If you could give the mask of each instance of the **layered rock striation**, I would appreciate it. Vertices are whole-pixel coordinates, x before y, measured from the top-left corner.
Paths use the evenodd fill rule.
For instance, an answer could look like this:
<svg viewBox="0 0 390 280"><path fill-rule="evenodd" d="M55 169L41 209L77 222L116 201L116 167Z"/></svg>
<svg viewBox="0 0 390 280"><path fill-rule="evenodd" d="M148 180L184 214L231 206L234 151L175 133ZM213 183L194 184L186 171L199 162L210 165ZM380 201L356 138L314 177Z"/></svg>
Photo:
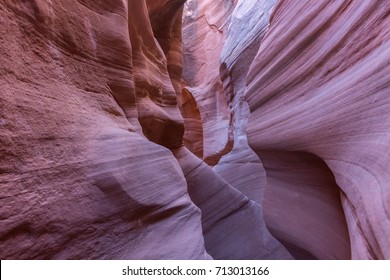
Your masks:
<svg viewBox="0 0 390 280"><path fill-rule="evenodd" d="M180 75L181 55L177 54L180 34L182 1L172 6L165 6L164 1L106 1L70 0L58 2L39 1L5 1L0 4L1 37L0 50L2 61L0 68L1 81L0 188L1 203L0 210L0 258L5 259L195 259L211 258L205 249L201 225L201 214L188 195L186 182L178 162L168 148L180 146L183 133L183 121L177 105L174 85ZM161 17L171 20L168 29L158 30L153 26ZM168 9L154 20L153 11L163 11ZM166 39L166 45L158 43L158 38Z"/></svg>
<svg viewBox="0 0 390 280"><path fill-rule="evenodd" d="M0 5L0 87L0 259L357 259L390 259L389 178L387 170L390 163L388 101L390 84L389 17L390 5L382 1L202 0L126 0L104 1L80 0L52 1L3 1Z"/></svg>
<svg viewBox="0 0 390 280"><path fill-rule="evenodd" d="M389 231L387 173L384 168L390 163L385 145L388 134L386 95L389 90L389 56L386 50L389 39L389 6L377 1L362 3L351 1L337 1L333 3L308 1L238 1L232 13L227 13L226 18L230 18L227 29L224 24L215 25L225 39L219 45L207 35L202 35L201 43L210 42L219 52L219 82L223 84L224 97L231 113L230 130L234 144L231 152L222 157L213 170L254 201L263 206L265 222L270 232L282 242L296 258L343 259L379 259L388 258L389 247L388 240ZM207 67L210 63L209 54L216 58L215 49L209 51L205 48L197 50L189 35L184 43L184 52L196 53L207 52L200 57L193 55L201 67ZM195 90L194 94L199 110L213 117L213 109L202 106L202 93L197 99ZM196 23L205 29L209 27L199 18ZM220 6L232 4L232 1L220 1ZM201 8L208 1L196 1Z"/></svg>
<svg viewBox="0 0 390 280"><path fill-rule="evenodd" d="M390 246L389 239L390 222L389 217L389 178L387 170L390 162L390 156L387 146L389 139L388 95L390 87L389 18L390 5L381 1L337 1L330 3L323 1L284 1L278 3L272 16L269 29L248 72L246 96L251 112L247 131L250 145L262 159L263 151L267 159L262 161L267 171L268 160L271 167L277 162L284 162L281 156L267 152L271 150L294 153L294 158L300 162L294 165L301 170L300 165L310 164L313 168L317 168L306 159L306 153L322 159L334 176L339 189L349 234L352 258L357 259L388 259ZM281 184L291 184L291 178L283 178L287 174L278 174L277 178ZM329 229L335 229L334 223L324 218L323 222L329 225ZM310 184L319 182L320 178L312 178ZM312 172L307 168L307 176L312 176ZM320 205L312 205L319 210Z"/></svg>

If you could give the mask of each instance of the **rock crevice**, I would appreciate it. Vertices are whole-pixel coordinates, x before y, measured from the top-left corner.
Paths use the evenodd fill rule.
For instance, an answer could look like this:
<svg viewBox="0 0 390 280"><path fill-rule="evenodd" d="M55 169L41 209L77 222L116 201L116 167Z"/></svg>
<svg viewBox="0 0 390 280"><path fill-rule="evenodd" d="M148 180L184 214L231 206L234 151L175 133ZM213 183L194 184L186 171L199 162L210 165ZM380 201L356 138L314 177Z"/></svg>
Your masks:
<svg viewBox="0 0 390 280"><path fill-rule="evenodd" d="M385 1L242 0L119 0L11 1L0 2L0 87L0 259L357 259L390 259L390 191L388 187L390 156L388 145L390 138L389 94L390 82L390 4Z"/></svg>

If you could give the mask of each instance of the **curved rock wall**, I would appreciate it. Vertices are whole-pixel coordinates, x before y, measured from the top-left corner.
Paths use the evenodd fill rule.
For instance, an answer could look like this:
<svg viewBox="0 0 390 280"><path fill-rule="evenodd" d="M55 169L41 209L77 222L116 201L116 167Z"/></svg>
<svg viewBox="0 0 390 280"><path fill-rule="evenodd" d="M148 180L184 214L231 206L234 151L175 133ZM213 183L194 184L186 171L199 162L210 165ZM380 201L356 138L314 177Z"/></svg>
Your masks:
<svg viewBox="0 0 390 280"><path fill-rule="evenodd" d="M389 4L384 1L242 0L118 0L13 1L7 0L0 3L0 87L0 259L371 259L390 259L389 178L387 170L390 163L388 101L390 82Z"/></svg>
<svg viewBox="0 0 390 280"><path fill-rule="evenodd" d="M1 84L0 105L0 217L0 259L168 259L211 258L205 251L199 210L192 202L187 192L187 185L180 167L170 151L149 141L143 133L151 140L169 147L182 145L183 123L176 101L173 78L179 70L167 67L176 64L177 32L172 31L172 50L167 55L154 38L164 33L153 30L146 1L109 1L67 0L63 1L2 1L0 5L0 21L1 25L0 50L2 61L0 65ZM172 13L181 18L180 4L163 16L170 17ZM176 30L173 22L171 29Z"/></svg>
<svg viewBox="0 0 390 280"><path fill-rule="evenodd" d="M215 165L223 155L230 151L232 147L231 124L231 113L228 107L228 100L224 93L222 84L219 73L219 57L226 36L225 31L227 30L231 14L237 1L230 1L220 0L216 1L198 0L190 0L186 2L183 20L183 36L184 40L183 47L184 68L183 75L183 85L188 92L192 95L196 103L200 113L200 121L203 133L202 135L193 135L188 128L185 137L190 142L198 142L198 146L202 144L202 147L189 147L193 149L202 151L202 159L210 165ZM184 119L192 117L183 112ZM198 138L203 135L203 139Z"/></svg>
<svg viewBox="0 0 390 280"><path fill-rule="evenodd" d="M389 6L377 1L368 1L363 4L356 1L317 2L308 0L297 3L293 1L238 1L232 13L227 13L229 28L219 28L221 41L217 42L212 32L199 36L203 45L216 47L210 49L197 47L186 32L195 26L193 22L184 20L184 53L189 55L188 72L193 80L184 77L186 83L202 84L200 76L215 71L219 67L220 80L231 116L229 126L234 144L231 152L222 157L213 170L238 190L260 205L264 206L265 221L269 229L290 251L297 258L344 259L386 259L390 249L387 236L389 231L387 174L385 170L390 162L385 144L388 134L386 95L389 87L388 46ZM195 30L207 30L207 23L198 18ZM199 110L207 112L209 117L220 109L201 107L198 102ZM201 96L215 94L216 91L203 86ZM211 11L214 5L205 0L196 2L199 6L208 5ZM224 139L216 129L213 134L219 139ZM230 1L221 1L219 6L229 5ZM209 62L216 61L219 53L218 64Z"/></svg>
<svg viewBox="0 0 390 280"><path fill-rule="evenodd" d="M270 154L266 151L278 150L286 156L290 153L284 151L310 153L322 159L332 172L341 191L341 199L347 222L353 259L378 259L389 258L390 246L389 192L388 183L390 179L387 171L390 160L387 144L390 140L388 106L390 80L389 25L390 4L382 1L306 1L280 1L272 17L270 27L248 72L246 96L251 112L247 131L250 145L263 160L262 154L266 152L271 168L276 161L283 162L279 156ZM283 178L286 174L279 174L276 179L280 180L280 184L291 184L291 178ZM301 166L295 165L299 173L305 173ZM301 156L299 161L303 164L306 160ZM267 162L263 161L267 170Z"/></svg>

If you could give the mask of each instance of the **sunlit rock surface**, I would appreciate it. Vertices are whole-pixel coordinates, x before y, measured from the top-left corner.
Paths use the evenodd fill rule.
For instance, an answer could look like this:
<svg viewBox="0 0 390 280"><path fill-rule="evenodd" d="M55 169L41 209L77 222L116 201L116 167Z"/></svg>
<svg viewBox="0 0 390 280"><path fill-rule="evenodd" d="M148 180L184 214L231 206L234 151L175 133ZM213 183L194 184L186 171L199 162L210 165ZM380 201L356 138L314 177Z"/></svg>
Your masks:
<svg viewBox="0 0 390 280"><path fill-rule="evenodd" d="M183 75L183 86L185 86L186 94L193 98L199 111L199 117L203 134L195 133L190 128L185 131L184 139L188 142L198 144L196 145L186 145L193 151L201 151L201 156L208 164L215 165L221 157L232 149L231 120L231 113L228 106L228 100L224 93L222 82L220 78L219 69L220 65L219 60L220 55L226 36L231 14L237 1L231 1L219 0L215 1L203 0L190 0L186 2L183 18L183 64L184 68ZM184 118L190 120L186 122L194 123L194 116L187 114L183 112Z"/></svg>

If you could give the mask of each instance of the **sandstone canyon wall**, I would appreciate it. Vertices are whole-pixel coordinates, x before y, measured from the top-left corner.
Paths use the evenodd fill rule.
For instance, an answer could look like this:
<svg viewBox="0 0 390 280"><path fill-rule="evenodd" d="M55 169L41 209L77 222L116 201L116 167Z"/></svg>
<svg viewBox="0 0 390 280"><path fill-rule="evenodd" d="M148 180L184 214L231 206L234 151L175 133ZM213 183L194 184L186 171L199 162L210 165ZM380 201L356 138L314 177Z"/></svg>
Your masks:
<svg viewBox="0 0 390 280"><path fill-rule="evenodd" d="M83 0L48 1L43 0L19 1L6 0L0 3L0 86L0 259L363 259L390 259L390 176L388 172L390 161L390 123L388 99L390 92L390 5L386 1L200 0L126 0L103 1Z"/></svg>
<svg viewBox="0 0 390 280"><path fill-rule="evenodd" d="M160 16L170 21L170 30L154 31L149 12L164 10L164 0L156 7L145 1L91 1L87 0L37 1L2 1L0 5L1 37L0 41L1 63L0 67L1 83L1 169L0 189L1 193L0 258L53 259L107 259L162 258L167 259L210 258L205 250L199 209L190 200L185 179L178 163L167 147L176 147L181 144L183 121L176 103L176 94L173 84L180 67L180 59L175 59L178 31L173 30L181 20L181 5L170 6ZM155 38L163 37L166 32L172 35L168 54ZM175 65L176 60L179 69L168 71L168 65Z"/></svg>
<svg viewBox="0 0 390 280"><path fill-rule="evenodd" d="M390 82L389 23L390 3L382 1L300 1L280 1L276 7L271 20L270 27L248 72L246 96L251 112L247 131L250 145L262 159L266 170L268 165L272 168L278 163L287 164L300 160L294 166L288 173L280 174L285 167L277 167L270 172L270 187L279 183L278 188L290 183L310 186L322 181L320 177L309 179L313 173L297 178L297 173L307 173L306 164L310 164L312 168L320 168L318 163L314 164L309 157L322 159L334 176L338 186L349 232L352 259L390 259L390 221L389 216L390 196L388 167L390 162L390 155L388 147L390 133L389 104ZM341 228L329 225L342 222L341 218L332 221L322 220L334 229L339 228L338 236L342 238ZM294 153L290 159L284 160L290 153ZM271 213L270 220L278 219ZM270 196L279 195L271 190ZM313 205L319 212L321 206ZM304 195L311 196L306 189Z"/></svg>
<svg viewBox="0 0 390 280"><path fill-rule="evenodd" d="M211 61L219 61L219 83L223 84L223 90L204 93L192 90L198 108L205 123L221 110L203 106L203 95L223 95L231 113L230 130L233 143L231 152L222 157L213 170L233 186L263 207L265 222L269 230L298 258L341 259L376 259L389 258L389 195L387 170L389 163L388 143L389 129L387 103L390 79L388 46L389 38L389 6L380 1L336 1L332 4L325 1L238 1L232 13L226 12L229 23L209 23L207 10L202 17L193 19L201 30L194 34L185 31L195 24L184 25L184 54L190 53L198 63L184 61L184 69L200 74L194 78L183 75L185 84L191 89L205 71L209 79L217 70ZM209 29L217 29L225 39L217 42ZM213 3L198 0L199 7L208 4L212 14L219 14L212 11ZM215 47L197 49L194 36L206 46ZM226 7L235 1L219 1L221 7ZM211 129L205 124L203 142L207 142L206 130ZM224 138L229 137L229 132L225 132Z"/></svg>

